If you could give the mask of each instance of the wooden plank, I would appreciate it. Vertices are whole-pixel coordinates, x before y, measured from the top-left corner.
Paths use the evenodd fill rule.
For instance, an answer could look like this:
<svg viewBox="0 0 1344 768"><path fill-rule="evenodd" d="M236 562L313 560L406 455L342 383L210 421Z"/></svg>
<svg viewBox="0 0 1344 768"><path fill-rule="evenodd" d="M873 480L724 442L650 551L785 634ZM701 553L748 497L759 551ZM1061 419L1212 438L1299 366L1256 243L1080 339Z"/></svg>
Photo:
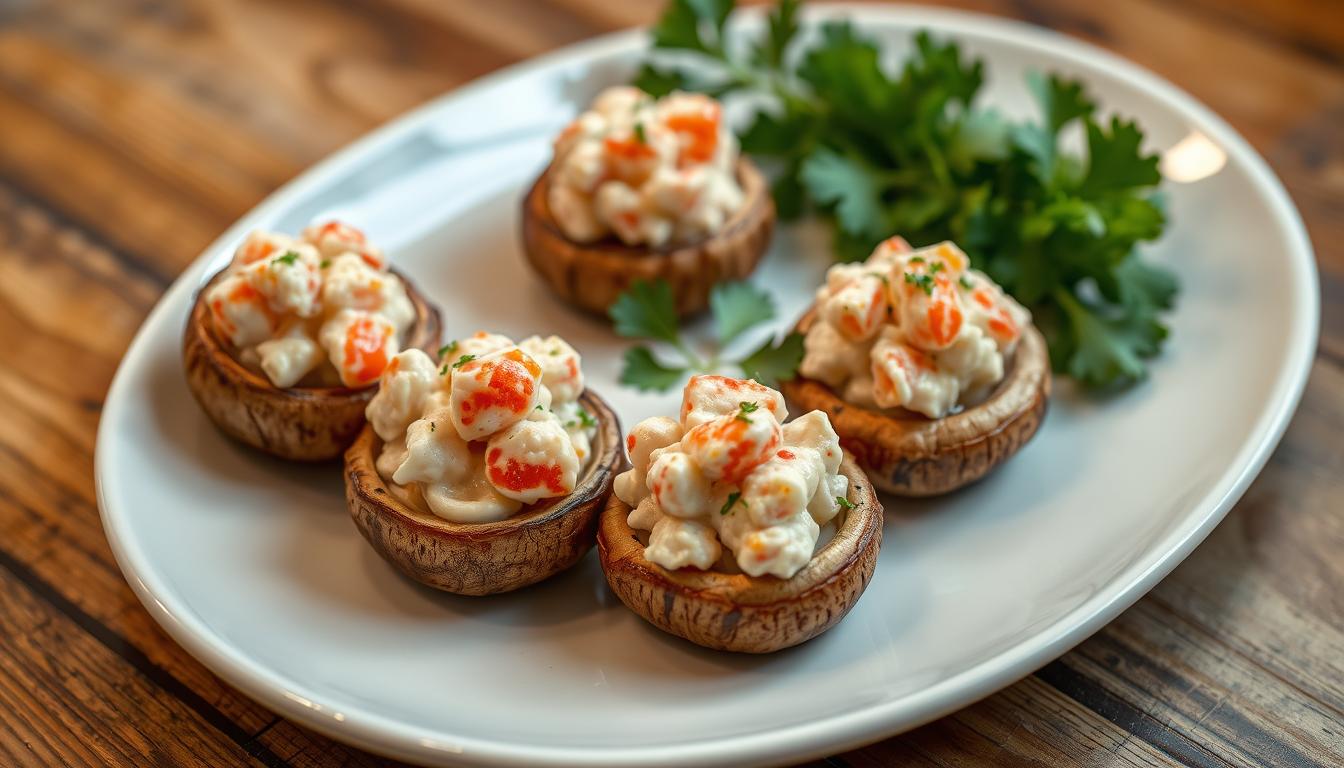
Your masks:
<svg viewBox="0 0 1344 768"><path fill-rule="evenodd" d="M1004 691L950 716L904 735L839 756L851 766L925 765L930 766L988 765L1009 766L1025 765L1072 766L1076 765L1143 766L1176 765L1174 759L1036 677L1030 677Z"/></svg>
<svg viewBox="0 0 1344 768"><path fill-rule="evenodd" d="M282 759L291 768L328 768L333 765L345 768L395 768L406 764L387 759L337 743L286 720L278 719L274 725L258 735L257 740Z"/></svg>
<svg viewBox="0 0 1344 768"><path fill-rule="evenodd" d="M474 3L467 7L460 3L431 0L390 0L393 5L420 15L436 28L455 30L504 55L510 63L530 57L562 45L579 41L611 29L608 25L599 25L552 3L529 0L493 0L487 3Z"/></svg>
<svg viewBox="0 0 1344 768"><path fill-rule="evenodd" d="M1259 37L1272 40L1286 51L1310 56L1338 68L1344 66L1344 17L1336 0L1297 0L1287 3L1270 0L1240 0L1234 4L1215 0L1186 0L1185 11L1202 15L1215 22L1237 26Z"/></svg>
<svg viewBox="0 0 1344 768"><path fill-rule="evenodd" d="M108 249L74 235L39 208L0 185L0 227L0 272L10 277L0 283L0 335L10 340L13 359L42 360L42 365L0 367L0 399L5 403L0 421L0 534L5 552L131 647L144 650L152 662L211 699L246 731L257 730L272 719L270 713L223 684L167 638L145 613L123 580L104 539L94 497L92 452L99 405L122 351L160 288L149 279L124 269Z"/></svg>
<svg viewBox="0 0 1344 768"><path fill-rule="evenodd" d="M276 765L280 763L268 749L255 745L246 750L247 734L221 716L212 716L213 724L202 719L212 711L206 706L192 707L163 688L164 681L148 677L52 603L50 594L37 595L22 585L23 575L13 569L7 554L0 557L0 645L0 726L0 762L13 765L45 764Z"/></svg>
<svg viewBox="0 0 1344 768"><path fill-rule="evenodd" d="M1344 764L1339 712L1324 706L1291 684L1264 673L1263 669L1242 655L1229 652L1216 636L1205 634L1172 612L1162 610L1155 602L1142 602L1068 657L1064 664L1089 679L1098 681L1108 692L1163 723L1230 765L1330 766Z"/></svg>

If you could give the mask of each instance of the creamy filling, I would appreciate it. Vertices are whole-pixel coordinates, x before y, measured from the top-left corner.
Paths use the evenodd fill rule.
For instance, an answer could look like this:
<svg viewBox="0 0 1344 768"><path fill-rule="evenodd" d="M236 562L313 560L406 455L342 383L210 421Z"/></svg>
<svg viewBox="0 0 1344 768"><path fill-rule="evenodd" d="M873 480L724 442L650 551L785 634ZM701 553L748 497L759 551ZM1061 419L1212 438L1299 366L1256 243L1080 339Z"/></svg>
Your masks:
<svg viewBox="0 0 1344 768"><path fill-rule="evenodd" d="M883 242L864 263L834 265L828 272L826 284L817 291L816 316L805 338L805 353L798 372L831 386L846 402L879 409L901 408L938 419L982 400L1003 379L1006 365L1031 319L1029 313L983 273L970 268L966 254L949 242L914 251L899 237Z"/></svg>
<svg viewBox="0 0 1344 768"><path fill-rule="evenodd" d="M376 461L377 471L402 501L453 522L470 523L507 519L525 506L572 493L589 462L597 422L577 402L584 389L580 356L560 337L531 337L516 344L506 337L482 332L443 347L437 363L417 348L398 353L383 371L379 389L366 409L367 419L383 442Z"/></svg>
<svg viewBox="0 0 1344 768"><path fill-rule="evenodd" d="M725 560L748 575L790 578L808 563L816 550L822 527L829 524L847 502L848 479L839 472L842 455L838 439L825 413L816 410L785 424L787 414L781 394L758 383L715 376L695 376L686 386L679 420L655 416L635 426L626 439L632 469L616 477L614 493L631 508L627 522L638 531L647 532L646 559L666 568L722 569Z"/></svg>
<svg viewBox="0 0 1344 768"><path fill-rule="evenodd" d="M415 309L401 281L387 270L387 264L380 250L368 244L362 231L336 221L306 228L298 238L270 232L253 232L236 251L224 274L204 296L216 332L231 345L239 361L265 375L276 387L313 386L367 387L376 382L391 358L397 354L415 319Z"/></svg>
<svg viewBox="0 0 1344 768"><path fill-rule="evenodd" d="M677 92L657 100L635 88L621 85L601 92L588 111L579 116L555 139L555 155L549 178L546 200L559 227L569 239L586 244L613 235L628 245L659 246L698 240L718 232L744 202L736 176L738 149L735 137L722 121L720 104L708 96Z"/></svg>

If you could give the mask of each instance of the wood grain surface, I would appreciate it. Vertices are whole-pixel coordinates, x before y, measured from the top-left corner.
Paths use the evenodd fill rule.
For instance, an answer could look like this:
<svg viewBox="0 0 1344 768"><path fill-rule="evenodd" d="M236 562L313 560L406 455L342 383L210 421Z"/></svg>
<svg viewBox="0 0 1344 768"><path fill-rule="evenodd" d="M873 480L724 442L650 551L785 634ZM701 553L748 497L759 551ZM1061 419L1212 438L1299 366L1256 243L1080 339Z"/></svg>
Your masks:
<svg viewBox="0 0 1344 768"><path fill-rule="evenodd" d="M653 20L660 0L350 0L346 2L242 0L0 0L0 454L0 765L380 765L379 758L336 744L273 715L209 673L156 627L122 579L102 533L94 496L93 445L102 399L129 339L167 284L223 229L280 184L331 151L412 106L501 66L600 33ZM822 761L833 766L1125 765L1344 765L1344 245L1344 8L1338 0L1115 0L956 0L950 4L1045 25L1113 49L1177 83L1223 115L1267 157L1301 209L1318 252L1325 309L1318 355L1301 408L1264 473L1208 540L1148 596L1079 648L997 695L911 733Z"/></svg>

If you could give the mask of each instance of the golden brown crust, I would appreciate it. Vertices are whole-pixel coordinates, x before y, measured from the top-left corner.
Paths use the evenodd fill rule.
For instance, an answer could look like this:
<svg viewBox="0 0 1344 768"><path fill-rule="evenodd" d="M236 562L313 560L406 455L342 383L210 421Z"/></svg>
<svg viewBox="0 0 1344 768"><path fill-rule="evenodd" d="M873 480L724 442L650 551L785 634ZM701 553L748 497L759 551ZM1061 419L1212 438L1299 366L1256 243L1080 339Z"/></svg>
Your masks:
<svg viewBox="0 0 1344 768"><path fill-rule="evenodd" d="M644 546L626 520L631 508L613 494L603 512L598 534L598 550L608 583L626 606L662 630L709 648L749 653L767 653L800 644L826 631L847 615L872 578L882 538L882 508L870 483L851 456L846 455L840 471L850 480L848 498L855 508L839 512L837 534L794 577L784 579L688 569L668 570L644 558Z"/></svg>
<svg viewBox="0 0 1344 768"><path fill-rule="evenodd" d="M530 507L507 519L488 523L456 523L411 507L395 497L374 466L382 442L368 425L345 453L345 485L348 510L363 536L383 558L409 577L434 588L462 595L479 596L511 591L541 581L573 566L593 545L598 516L610 496L615 475L625 467L619 420L604 400L588 391L579 398L584 408L598 420L598 431L592 443L592 460L571 496Z"/></svg>
<svg viewBox="0 0 1344 768"><path fill-rule="evenodd" d="M1007 362L1004 378L984 402L942 419L930 419L919 414L872 410L845 402L824 383L801 376L781 383L780 389L795 412L821 410L827 414L844 447L853 453L879 489L902 496L930 496L946 493L976 481L1017 452L1035 434L1045 414L1051 387L1050 364L1046 342L1034 326L1028 326L1012 357ZM798 330L805 333L814 315L810 311L799 323Z"/></svg>
<svg viewBox="0 0 1344 768"><path fill-rule="evenodd" d="M590 244L575 243L566 237L557 224L547 202L548 170L538 179L524 199L521 225L524 251L530 264L561 298L589 312L605 314L611 303L636 280L666 279L673 291L677 312L685 316L707 308L709 292L715 283L746 278L755 268L769 245L775 221L775 208L766 179L745 156L738 161L738 178L744 193L744 203L717 234L701 242L652 250L626 245L613 238Z"/></svg>
<svg viewBox="0 0 1344 768"><path fill-rule="evenodd" d="M222 275L222 271L198 292L184 332L183 354L186 377L191 393L212 421L226 434L254 448L287 460L322 461L339 457L365 423L364 411L377 386L355 389L340 387L312 387L278 388L262 375L247 368L234 357L227 344L217 336L203 296ZM436 355L441 333L440 314L406 278L398 273L417 312L405 348L420 348L432 356Z"/></svg>

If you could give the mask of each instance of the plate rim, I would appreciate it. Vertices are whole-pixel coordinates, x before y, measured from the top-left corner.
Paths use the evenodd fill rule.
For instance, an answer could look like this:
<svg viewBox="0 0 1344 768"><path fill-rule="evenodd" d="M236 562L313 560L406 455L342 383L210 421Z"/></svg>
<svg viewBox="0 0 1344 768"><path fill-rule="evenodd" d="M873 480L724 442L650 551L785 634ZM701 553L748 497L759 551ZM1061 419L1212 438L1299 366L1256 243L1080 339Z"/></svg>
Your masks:
<svg viewBox="0 0 1344 768"><path fill-rule="evenodd" d="M644 39L644 28L627 29L584 40L514 64L441 94L339 149L269 195L212 242L168 288L132 338L108 390L95 445L95 486L104 531L123 575L151 616L180 645L217 675L269 709L335 739L399 759L437 764L464 761L486 765L614 765L632 763L668 765L751 764L815 757L876 741L918 726L970 704L1033 672L1102 628L1151 589L1204 540L1248 488L1278 444L1300 402L1314 360L1319 330L1319 281L1313 248L1298 209L1266 161L1233 127L1194 97L1150 70L1099 46L1026 22L967 11L913 5L879 6L842 3L807 9L809 20L846 17L933 27L946 36L977 35L1091 68L1103 68L1195 123L1242 164L1290 243L1289 262L1296 265L1288 289L1302 297L1292 318L1293 336L1268 402L1231 465L1169 535L1149 547L1145 556L1113 577L1086 602L1006 650L940 682L896 699L789 727L672 744L631 747L542 746L454 735L408 725L380 714L356 709L338 712L303 694L304 685L251 659L210 630L160 579L132 536L127 517L108 506L110 428L125 401L128 373L150 349L145 336L184 292L191 292L214 257L253 224L324 184L371 151L420 129L451 103L536 70L616 53Z"/></svg>

